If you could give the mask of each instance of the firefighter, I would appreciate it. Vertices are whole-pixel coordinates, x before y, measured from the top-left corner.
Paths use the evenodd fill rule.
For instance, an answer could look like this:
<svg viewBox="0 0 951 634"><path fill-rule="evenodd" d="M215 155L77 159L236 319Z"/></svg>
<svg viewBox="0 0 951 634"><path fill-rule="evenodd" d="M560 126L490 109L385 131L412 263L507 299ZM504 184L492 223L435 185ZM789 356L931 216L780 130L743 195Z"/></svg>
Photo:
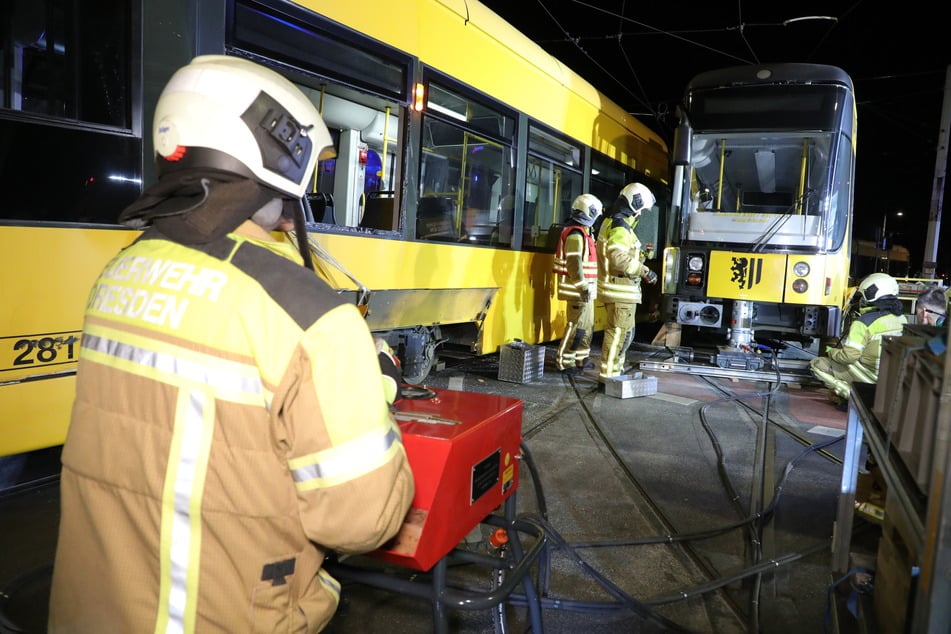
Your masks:
<svg viewBox="0 0 951 634"><path fill-rule="evenodd" d="M283 227L293 215L303 225L299 205L317 161L331 149L332 140L315 107L293 84L266 68L240 57L199 56L174 74L156 103L153 131L158 181L120 215L122 223L146 228L140 238L106 265L87 301L72 418L62 455L61 516L49 611L49 632L317 632L326 626L338 605L340 584L321 568L328 551L359 553L375 549L397 533L410 505L415 487L398 428L390 412L374 340L357 308L343 301L309 269L289 241L277 241L269 231Z"/></svg>
<svg viewBox="0 0 951 634"><path fill-rule="evenodd" d="M932 286L920 294L916 300L915 307L916 323L931 326L936 326L940 327L944 325L947 313L947 299L946 290L940 286Z"/></svg>
<svg viewBox="0 0 951 634"><path fill-rule="evenodd" d="M858 286L859 314L852 322L845 338L838 347L826 347L825 355L814 358L810 363L811 371L831 392L831 399L841 411L846 409L852 382L877 383L881 353L882 337L901 335L906 321L899 296L899 285L895 278L885 273L873 273L865 278Z"/></svg>
<svg viewBox="0 0 951 634"><path fill-rule="evenodd" d="M647 267L644 261L653 255L644 249L634 231L641 213L654 207L656 200L650 189L641 183L635 182L624 186L615 202L610 207L601 225L597 240L598 266L598 295L606 308L606 322L602 344L599 379L603 382L606 378L623 375L626 355L634 336L636 307L641 301L641 280L653 285L657 280L657 274Z"/></svg>
<svg viewBox="0 0 951 634"><path fill-rule="evenodd" d="M595 240L591 233L591 228L602 212L602 202L592 194L580 194L572 203L570 219L561 233L556 249L553 271L556 277L558 298L566 302L567 323L565 332L558 349L557 366L562 372L581 373L587 368L594 368L590 361L590 346L594 321L594 302L597 292L597 257Z"/></svg>

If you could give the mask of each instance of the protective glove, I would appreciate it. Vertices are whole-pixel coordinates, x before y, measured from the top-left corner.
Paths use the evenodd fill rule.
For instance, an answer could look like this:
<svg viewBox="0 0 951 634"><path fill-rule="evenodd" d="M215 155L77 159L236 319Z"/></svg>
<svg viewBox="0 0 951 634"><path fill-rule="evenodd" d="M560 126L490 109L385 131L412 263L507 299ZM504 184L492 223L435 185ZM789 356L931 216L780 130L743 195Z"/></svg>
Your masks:
<svg viewBox="0 0 951 634"><path fill-rule="evenodd" d="M374 337L380 368L382 373L384 392L386 399L389 404L393 404L399 395L399 386L402 381L401 364L398 358L385 340L379 337Z"/></svg>
<svg viewBox="0 0 951 634"><path fill-rule="evenodd" d="M658 275L650 269L646 269L646 273L642 278L649 284L655 284L658 279Z"/></svg>
<svg viewBox="0 0 951 634"><path fill-rule="evenodd" d="M590 288L586 286L580 290L580 297L581 301L587 303L591 298L591 293Z"/></svg>

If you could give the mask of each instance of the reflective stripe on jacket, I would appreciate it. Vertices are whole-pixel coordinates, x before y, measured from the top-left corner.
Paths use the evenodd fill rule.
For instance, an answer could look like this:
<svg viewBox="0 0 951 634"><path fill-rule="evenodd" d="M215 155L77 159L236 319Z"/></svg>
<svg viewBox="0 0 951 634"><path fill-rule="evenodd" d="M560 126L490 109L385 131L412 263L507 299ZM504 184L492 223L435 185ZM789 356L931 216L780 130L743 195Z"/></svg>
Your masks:
<svg viewBox="0 0 951 634"><path fill-rule="evenodd" d="M902 334L904 325L907 321L904 315L896 315L871 308L866 310L858 319L854 320L840 348L831 348L828 352L828 357L833 361L847 366L854 380L865 383L877 383L883 336L897 336Z"/></svg>
<svg viewBox="0 0 951 634"><path fill-rule="evenodd" d="M197 249L172 242L152 229L110 262L91 291L87 305L73 414L63 454L61 521L51 594L49 626L50 632L315 632L327 624L339 600L339 584L321 569L326 548L346 553L370 551L397 533L415 491L400 433L387 407L374 341L359 312L303 267L292 245L278 241L249 221L234 232Z"/></svg>
<svg viewBox="0 0 951 634"><path fill-rule="evenodd" d="M647 267L642 265L641 244L634 231L637 221L634 215L613 215L603 223L597 241L597 251L599 267L598 292L600 298L607 303L640 303L642 298L640 284L641 278L649 273Z"/></svg>
<svg viewBox="0 0 951 634"><path fill-rule="evenodd" d="M556 249L553 270L557 279L558 299L575 302L581 298L581 293L586 287L589 291L589 299L593 300L597 292L596 282L598 275L598 267L595 241L586 228L579 225L568 225L562 231Z"/></svg>

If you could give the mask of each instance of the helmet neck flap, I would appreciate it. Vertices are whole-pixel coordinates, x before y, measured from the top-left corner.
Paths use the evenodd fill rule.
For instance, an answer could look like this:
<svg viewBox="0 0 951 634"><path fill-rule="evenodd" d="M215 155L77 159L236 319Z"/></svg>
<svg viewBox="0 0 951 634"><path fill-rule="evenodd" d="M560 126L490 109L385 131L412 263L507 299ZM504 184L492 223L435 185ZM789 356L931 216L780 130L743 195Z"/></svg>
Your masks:
<svg viewBox="0 0 951 634"><path fill-rule="evenodd" d="M119 221L135 228L154 224L158 230L174 241L184 244L205 244L230 233L278 194L254 181L236 175L208 170L188 170L168 174L144 191L141 197L121 213Z"/></svg>

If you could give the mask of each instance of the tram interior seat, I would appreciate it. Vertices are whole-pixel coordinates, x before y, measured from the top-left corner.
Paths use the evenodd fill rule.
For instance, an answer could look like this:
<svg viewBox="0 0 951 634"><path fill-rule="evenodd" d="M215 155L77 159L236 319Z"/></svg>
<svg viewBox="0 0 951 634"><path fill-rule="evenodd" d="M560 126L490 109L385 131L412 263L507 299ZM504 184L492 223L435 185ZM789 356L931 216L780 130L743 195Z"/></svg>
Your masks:
<svg viewBox="0 0 951 634"><path fill-rule="evenodd" d="M305 212L309 212L308 221L329 224L335 224L334 207L333 198L331 194L321 192L307 193L304 199L306 203Z"/></svg>
<svg viewBox="0 0 951 634"><path fill-rule="evenodd" d="M395 191L385 191L371 192L367 197L363 214L360 223L360 227L391 231L398 230L399 226L398 210L396 206Z"/></svg>
<svg viewBox="0 0 951 634"><path fill-rule="evenodd" d="M449 197L439 196L425 196L419 199L417 210L417 237L421 239L454 242L459 240L460 236L455 227L455 215L453 211L453 202Z"/></svg>

